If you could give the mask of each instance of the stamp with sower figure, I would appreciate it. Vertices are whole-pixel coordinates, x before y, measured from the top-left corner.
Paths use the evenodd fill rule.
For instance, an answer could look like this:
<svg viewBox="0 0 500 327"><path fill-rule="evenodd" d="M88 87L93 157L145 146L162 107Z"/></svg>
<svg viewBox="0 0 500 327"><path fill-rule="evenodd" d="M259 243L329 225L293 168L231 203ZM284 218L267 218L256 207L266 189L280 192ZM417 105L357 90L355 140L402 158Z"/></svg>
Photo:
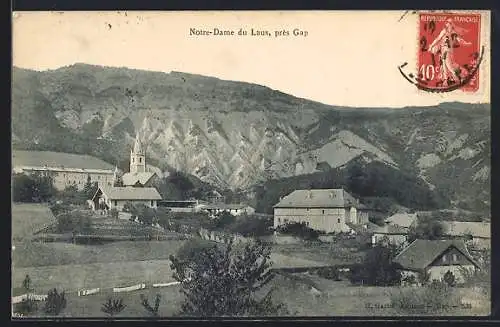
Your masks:
<svg viewBox="0 0 500 327"><path fill-rule="evenodd" d="M401 65L399 69L406 79L415 85L420 89L431 92L447 92L459 89L468 92L476 92L479 88L479 66L482 60L483 50L481 46L481 15L473 13L454 13L420 12L418 19L418 42L417 73L406 74L401 70L406 64Z"/></svg>

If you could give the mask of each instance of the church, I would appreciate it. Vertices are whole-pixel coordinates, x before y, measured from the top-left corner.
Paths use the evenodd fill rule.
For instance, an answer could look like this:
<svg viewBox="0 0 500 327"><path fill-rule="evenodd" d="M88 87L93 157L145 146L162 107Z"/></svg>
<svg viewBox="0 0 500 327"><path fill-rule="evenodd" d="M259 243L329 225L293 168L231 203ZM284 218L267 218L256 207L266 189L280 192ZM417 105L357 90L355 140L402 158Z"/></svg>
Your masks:
<svg viewBox="0 0 500 327"><path fill-rule="evenodd" d="M152 187L159 181L159 176L154 172L148 170L146 164L146 153L141 141L140 140L137 134L136 137L133 148L130 153L130 167L129 172L124 174L121 177L124 186L145 187ZM117 171L114 172L117 174Z"/></svg>
<svg viewBox="0 0 500 327"><path fill-rule="evenodd" d="M137 204L143 204L152 208L157 208L157 202L163 198L154 186L159 180L159 176L154 172L148 171L146 163L146 152L137 134L130 156L130 171L121 176L121 181L123 185L117 185L120 178L119 173L117 168L115 168L114 177L114 182L115 186L111 186L99 184L98 189L91 200L91 204L94 210L99 209L107 210L112 209L122 210L126 203Z"/></svg>

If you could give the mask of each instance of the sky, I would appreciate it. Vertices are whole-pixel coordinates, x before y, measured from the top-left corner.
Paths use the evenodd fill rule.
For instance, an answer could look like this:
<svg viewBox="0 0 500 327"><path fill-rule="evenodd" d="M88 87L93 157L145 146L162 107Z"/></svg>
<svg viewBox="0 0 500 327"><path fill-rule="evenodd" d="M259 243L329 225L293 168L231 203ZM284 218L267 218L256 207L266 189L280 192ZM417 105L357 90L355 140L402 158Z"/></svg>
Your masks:
<svg viewBox="0 0 500 327"><path fill-rule="evenodd" d="M13 14L13 66L37 70L53 69L78 63L168 72L179 71L259 84L296 96L334 105L358 107L402 107L412 105L433 105L443 102L458 101L474 103L490 101L489 14L484 15L482 42L486 49L480 73L480 90L473 94L457 91L440 94L431 94L417 89L403 78L396 67L407 61L409 67L415 67L418 44L417 15L409 13L401 19L404 11L374 12L309 12L17 12ZM248 36L190 36L190 28L205 30L248 30ZM307 31L307 36L275 37L275 30L296 30ZM250 28L261 31L268 30L272 36L250 36Z"/></svg>

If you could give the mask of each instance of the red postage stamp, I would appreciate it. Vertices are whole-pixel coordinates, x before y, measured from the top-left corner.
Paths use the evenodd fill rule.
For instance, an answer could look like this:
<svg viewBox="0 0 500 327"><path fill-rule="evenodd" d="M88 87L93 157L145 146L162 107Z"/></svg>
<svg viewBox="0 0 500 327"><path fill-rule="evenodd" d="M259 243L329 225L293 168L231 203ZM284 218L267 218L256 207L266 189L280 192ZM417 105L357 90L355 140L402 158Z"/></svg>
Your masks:
<svg viewBox="0 0 500 327"><path fill-rule="evenodd" d="M417 65L417 75L415 79L419 88L429 91L444 92L458 89L468 92L476 92L479 88L479 66L482 56L480 33L481 25L481 15L472 13L456 13L420 12L418 19L419 43Z"/></svg>

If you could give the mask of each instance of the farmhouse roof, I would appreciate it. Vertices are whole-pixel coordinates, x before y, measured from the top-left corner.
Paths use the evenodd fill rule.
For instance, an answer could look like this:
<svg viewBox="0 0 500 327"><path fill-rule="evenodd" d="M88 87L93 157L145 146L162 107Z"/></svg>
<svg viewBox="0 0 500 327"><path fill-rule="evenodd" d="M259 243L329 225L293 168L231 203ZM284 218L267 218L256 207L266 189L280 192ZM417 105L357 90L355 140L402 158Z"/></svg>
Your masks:
<svg viewBox="0 0 500 327"><path fill-rule="evenodd" d="M140 187L115 187L99 186L99 189L111 200L161 200L162 198L156 189L152 187L144 188Z"/></svg>
<svg viewBox="0 0 500 327"><path fill-rule="evenodd" d="M12 167L36 167L59 168L93 169L109 170L112 174L114 166L110 164L92 156L79 154L73 154L60 152L44 151L35 151L13 150L12 153Z"/></svg>
<svg viewBox="0 0 500 327"><path fill-rule="evenodd" d="M491 227L490 223L482 222L469 222L447 221L443 221L442 224L444 228L444 234L451 236L456 236L471 235L472 237L485 238L491 238Z"/></svg>
<svg viewBox="0 0 500 327"><path fill-rule="evenodd" d="M365 208L365 206L361 204L351 195L343 189L313 189L309 190L296 190L281 199L279 203L273 207L282 208L340 208L355 207L359 209Z"/></svg>
<svg viewBox="0 0 500 327"><path fill-rule="evenodd" d="M427 240L417 239L405 248L392 260L403 268L413 270L422 270L426 268L443 253L451 247L455 248L459 251L472 263L476 266L478 265L468 251L463 241L449 240Z"/></svg>
<svg viewBox="0 0 500 327"><path fill-rule="evenodd" d="M408 234L408 230L404 227L397 225L386 225L377 228L373 230L373 233L378 234L397 235L404 235Z"/></svg>
<svg viewBox="0 0 500 327"><path fill-rule="evenodd" d="M154 172L143 172L133 173L127 172L129 173L125 173L122 177L123 184L126 186L132 186L137 184L137 182L138 182L143 185L147 183L155 174Z"/></svg>
<svg viewBox="0 0 500 327"><path fill-rule="evenodd" d="M391 225L399 226L403 227L408 228L417 220L417 215L415 214L403 213L398 213L388 217L385 221L385 222Z"/></svg>

